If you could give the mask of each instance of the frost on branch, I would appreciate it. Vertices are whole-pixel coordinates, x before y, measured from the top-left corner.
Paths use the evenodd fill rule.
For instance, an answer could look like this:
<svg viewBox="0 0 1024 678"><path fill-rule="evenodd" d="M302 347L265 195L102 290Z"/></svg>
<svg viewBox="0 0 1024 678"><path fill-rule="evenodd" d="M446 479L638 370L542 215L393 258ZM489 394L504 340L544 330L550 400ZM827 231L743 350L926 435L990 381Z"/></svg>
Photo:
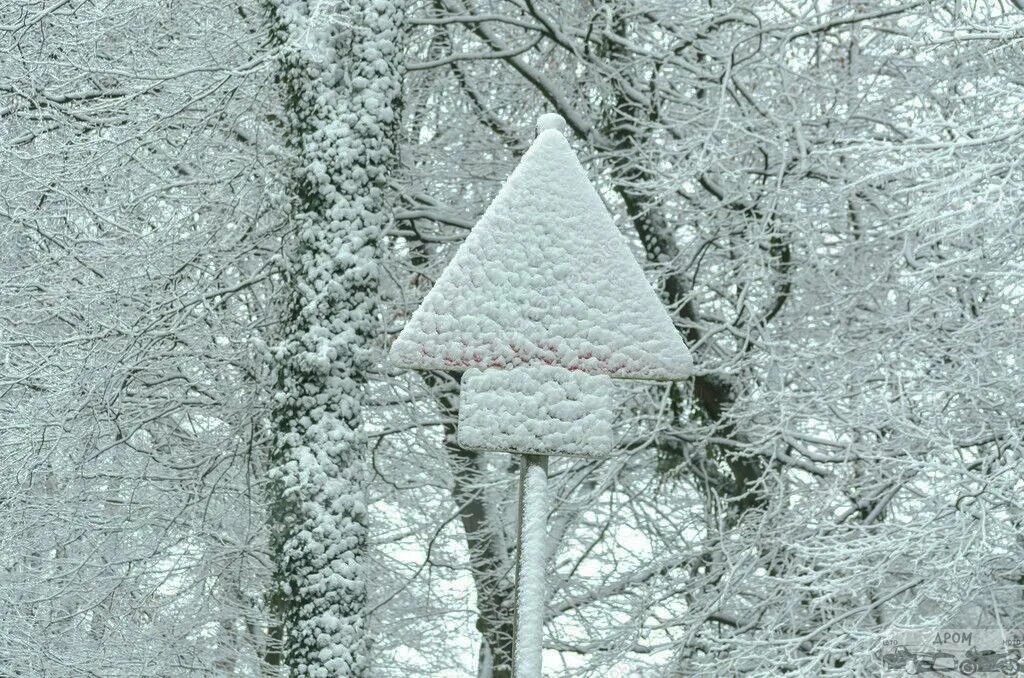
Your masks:
<svg viewBox="0 0 1024 678"><path fill-rule="evenodd" d="M283 659L295 676L360 676L368 669L368 647L364 614L366 594L363 568L368 524L365 502L366 442L362 427L362 381L372 359L376 322L378 241L388 212L383 190L395 154L393 132L400 89L400 24L404 11L399 3L372 0L347 3L343 11L315 2L269 2L272 36L282 51L277 78L286 106L285 137L292 150L291 215L296 234L283 272L289 287L282 314L282 332L273 357L277 389L274 416L276 435L272 472L272 522L278 586L273 605L283 624Z"/></svg>

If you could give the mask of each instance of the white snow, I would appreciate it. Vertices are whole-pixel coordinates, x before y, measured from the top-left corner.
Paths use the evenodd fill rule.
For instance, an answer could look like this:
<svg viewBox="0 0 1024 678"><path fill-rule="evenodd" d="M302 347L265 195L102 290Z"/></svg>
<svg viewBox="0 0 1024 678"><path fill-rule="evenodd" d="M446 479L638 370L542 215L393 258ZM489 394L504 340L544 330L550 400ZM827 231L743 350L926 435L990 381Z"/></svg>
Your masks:
<svg viewBox="0 0 1024 678"><path fill-rule="evenodd" d="M566 126L564 118L556 113L545 113L538 117L536 125L538 134L546 130L554 130L564 133Z"/></svg>
<svg viewBox="0 0 1024 678"><path fill-rule="evenodd" d="M547 475L544 466L530 463L524 458L525 469L521 476L521 503L520 516L521 524L519 550L519 570L517 574L517 610L515 648L515 676L523 678L541 678L543 625L546 598L545 569L547 550Z"/></svg>
<svg viewBox="0 0 1024 678"><path fill-rule="evenodd" d="M612 429L613 385L610 377L570 371L556 366L539 365L506 370L467 370L463 375L459 413L458 440L460 445L469 449L590 456L601 456L611 453L613 438Z"/></svg>
<svg viewBox="0 0 1024 678"><path fill-rule="evenodd" d="M542 116L538 124L542 131L394 343L390 356L395 365L414 369L443 370L549 364L570 370L626 378L670 380L687 378L692 372L692 360L681 338L565 138L555 129L557 116Z"/></svg>

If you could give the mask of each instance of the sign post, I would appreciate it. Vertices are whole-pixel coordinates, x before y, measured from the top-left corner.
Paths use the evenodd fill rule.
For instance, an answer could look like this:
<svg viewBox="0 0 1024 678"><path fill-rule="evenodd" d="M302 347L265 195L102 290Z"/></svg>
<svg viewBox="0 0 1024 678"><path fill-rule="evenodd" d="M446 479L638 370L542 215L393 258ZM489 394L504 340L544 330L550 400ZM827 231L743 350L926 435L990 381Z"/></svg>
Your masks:
<svg viewBox="0 0 1024 678"><path fill-rule="evenodd" d="M546 591L548 456L607 457L613 451L613 378L664 381L686 379L693 371L690 354L564 135L564 121L553 113L538 119L538 136L395 341L389 357L397 367L462 373L458 439L463 448L517 454L520 458L514 661L515 678L541 678Z"/></svg>
<svg viewBox="0 0 1024 678"><path fill-rule="evenodd" d="M546 594L545 560L546 556L547 486L548 459L545 455L525 454L520 456L520 475L517 540L515 632L513 652L514 656L515 676L536 677L541 676L542 640Z"/></svg>

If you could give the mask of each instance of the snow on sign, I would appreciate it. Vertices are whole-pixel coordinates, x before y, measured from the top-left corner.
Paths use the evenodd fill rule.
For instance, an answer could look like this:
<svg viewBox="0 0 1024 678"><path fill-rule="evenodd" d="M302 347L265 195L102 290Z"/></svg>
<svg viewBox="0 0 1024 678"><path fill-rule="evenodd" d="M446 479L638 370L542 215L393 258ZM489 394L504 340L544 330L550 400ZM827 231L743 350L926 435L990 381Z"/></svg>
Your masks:
<svg viewBox="0 0 1024 678"><path fill-rule="evenodd" d="M461 446L470 449L485 449L523 453L589 456L610 452L612 447L612 423L613 392L611 379L607 376L573 372L557 366L540 365L519 367L508 370L468 370L463 374L457 438Z"/></svg>
<svg viewBox="0 0 1024 678"><path fill-rule="evenodd" d="M390 353L393 364L413 369L463 372L458 435L464 448L513 452L520 454L520 484L514 661L515 678L540 678L545 597L547 454L604 455L612 450L612 378L671 380L686 378L692 371L691 356L560 129L565 122L550 113L538 121L538 136L396 340Z"/></svg>
<svg viewBox="0 0 1024 678"><path fill-rule="evenodd" d="M622 378L671 380L687 378L692 370L690 354L570 146L553 121L538 136L397 339L391 349L391 360L396 366L425 370L464 370L470 368L508 368L540 364L555 365L570 370Z"/></svg>
<svg viewBox="0 0 1024 678"><path fill-rule="evenodd" d="M504 370L504 374L464 378L459 430L460 443L470 448L537 453L603 455L611 450L610 425L593 428L594 412L587 412L586 396L580 392L584 374L606 378L585 380L597 401L608 403L597 394L612 392L607 377L658 380L685 379L693 370L688 350L560 129L563 120L549 113L538 122L538 136L390 349L393 364L421 370ZM541 376L525 369L545 366L579 374L556 378L550 369ZM539 380L562 387L555 389L523 397ZM552 410L554 397L566 401Z"/></svg>

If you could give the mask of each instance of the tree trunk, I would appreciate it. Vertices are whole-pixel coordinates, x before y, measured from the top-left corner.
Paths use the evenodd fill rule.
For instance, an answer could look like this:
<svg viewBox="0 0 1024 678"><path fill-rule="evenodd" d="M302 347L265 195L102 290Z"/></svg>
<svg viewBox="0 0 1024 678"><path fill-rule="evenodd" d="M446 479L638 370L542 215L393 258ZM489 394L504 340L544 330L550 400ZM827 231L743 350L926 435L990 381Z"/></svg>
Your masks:
<svg viewBox="0 0 1024 678"><path fill-rule="evenodd" d="M491 480L486 473L486 464L481 453L461 448L458 444L456 426L453 422L457 420L459 386L456 375L452 375L452 382L446 385L436 376L427 374L426 381L435 390L437 401L449 422L444 427L444 442L453 476L452 494L465 532L478 604L477 630L482 634L477 678L511 678L513 661L513 619L514 586L510 576L511 566L503 528L483 490Z"/></svg>
<svg viewBox="0 0 1024 678"><path fill-rule="evenodd" d="M271 37L280 51L277 79L284 105L284 138L293 154L288 199L295 235L281 273L286 285L280 332L270 354L276 382L271 480L271 529L277 576L271 604L282 627L280 658L294 676L363 676L369 667L364 566L368 527L366 504L367 448L362 415L363 387L380 335L377 318L379 240L383 226L391 219L385 184L394 163L401 76L401 25L405 8L398 2L358 0L339 7L311 1L269 3Z"/></svg>
<svg viewBox="0 0 1024 678"><path fill-rule="evenodd" d="M673 228L657 205L657 200L646 193L644 187L656 184L655 177L635 159L645 156L641 151L650 142L643 130L652 115L644 103L634 99L627 89L639 90L636 83L628 80L629 88L622 86L622 81L628 78L627 69L621 45L614 41L607 41L603 47L607 61L618 66L620 79L611 83L614 96L604 132L609 147L603 150L611 156L610 171L613 189L620 197L649 261L656 264L676 260L680 254ZM735 510L730 520L735 520L749 509L764 505L767 500L758 484L767 467L760 457L738 454L732 449L719 449L719 453L728 465L732 478L701 473L693 476L716 495L733 502ZM693 399L706 418L717 426L716 436L739 441L743 437L728 420L727 414L737 395L732 383L713 374L696 374L693 383ZM673 312L673 321L692 347L701 341L698 310L690 297L690 286L685 271L675 270L666 275L663 296L665 303ZM687 455L662 444L660 451L672 466ZM618 34L627 35L625 19L616 16L613 23Z"/></svg>

